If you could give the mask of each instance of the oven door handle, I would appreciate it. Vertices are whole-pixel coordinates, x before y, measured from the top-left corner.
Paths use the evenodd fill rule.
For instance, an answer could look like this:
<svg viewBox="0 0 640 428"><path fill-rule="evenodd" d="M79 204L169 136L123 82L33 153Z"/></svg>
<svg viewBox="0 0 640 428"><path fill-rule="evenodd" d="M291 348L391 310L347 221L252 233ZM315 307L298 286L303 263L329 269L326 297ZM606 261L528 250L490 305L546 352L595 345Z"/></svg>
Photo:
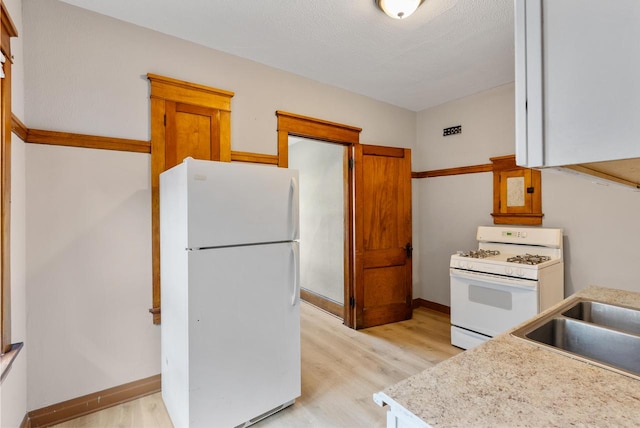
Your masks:
<svg viewBox="0 0 640 428"><path fill-rule="evenodd" d="M450 268L450 275L453 277L457 277L472 280L492 283L510 287L514 287L529 290L534 290L537 286L537 281L524 279L506 277L479 272L474 272L472 273L453 268Z"/></svg>

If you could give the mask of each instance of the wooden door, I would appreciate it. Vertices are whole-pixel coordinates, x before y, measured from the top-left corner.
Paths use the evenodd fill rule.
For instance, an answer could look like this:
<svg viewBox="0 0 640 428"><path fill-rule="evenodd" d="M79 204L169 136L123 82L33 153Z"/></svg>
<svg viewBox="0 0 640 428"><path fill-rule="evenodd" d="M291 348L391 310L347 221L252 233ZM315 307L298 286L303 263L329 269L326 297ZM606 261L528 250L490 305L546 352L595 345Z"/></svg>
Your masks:
<svg viewBox="0 0 640 428"><path fill-rule="evenodd" d="M168 169L180 163L187 157L191 157L195 159L214 160L220 160L219 121L219 110L195 105L165 101L166 117L165 142L165 169Z"/></svg>
<svg viewBox="0 0 640 428"><path fill-rule="evenodd" d="M152 297L153 307L149 310L153 315L153 321L157 324L161 322L160 263L159 177L160 173L180 163L187 157L210 160L231 161L230 136L230 100L234 93L157 75L147 74L151 84L151 149L152 221L152 264L153 286Z"/></svg>
<svg viewBox="0 0 640 428"><path fill-rule="evenodd" d="M412 315L412 270L411 253L412 249L411 202L411 161L409 149L362 145L356 145L354 149L355 201L355 272L353 300L355 313L355 328L364 328L409 319Z"/></svg>
<svg viewBox="0 0 640 428"><path fill-rule="evenodd" d="M533 194L535 189L532 185L532 170L528 169L517 169L513 170L501 171L497 174L500 186L499 205L499 212L511 214L516 213L520 214L525 213L531 213L533 209Z"/></svg>

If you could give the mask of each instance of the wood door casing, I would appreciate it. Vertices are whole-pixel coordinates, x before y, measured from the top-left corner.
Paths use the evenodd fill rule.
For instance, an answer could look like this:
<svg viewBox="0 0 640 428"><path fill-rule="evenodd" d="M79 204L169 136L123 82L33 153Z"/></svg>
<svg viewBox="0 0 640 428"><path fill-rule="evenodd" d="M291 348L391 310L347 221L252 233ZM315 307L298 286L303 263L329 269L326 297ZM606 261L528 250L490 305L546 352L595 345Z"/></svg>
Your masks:
<svg viewBox="0 0 640 428"><path fill-rule="evenodd" d="M352 160L353 152L352 146L359 144L359 136L362 129L351 126L281 111L275 111L278 119L278 167L288 167L288 138L292 135L339 144L349 147L345 162ZM355 276L353 272L355 248L353 240L354 232L354 202L353 169L345 169L345 185L344 194L348 195L345 202L345 233L344 252L345 256L344 267L344 313L343 320L345 325L354 328L355 324L355 310L349 303L353 294L354 287L353 282Z"/></svg>
<svg viewBox="0 0 640 428"><path fill-rule="evenodd" d="M0 83L0 101L1 105L0 118L0 189L1 193L0 200L0 355L11 350L11 260L10 254L11 250L10 232L11 228L11 137L12 130L11 121L11 101L12 63L11 38L19 36L15 26L3 2L0 2L1 30L0 49L5 58L5 62L2 66L4 76Z"/></svg>
<svg viewBox="0 0 640 428"><path fill-rule="evenodd" d="M410 150L401 148L361 145L354 147L355 191L355 278L354 282L355 328L364 328L409 319L412 313L411 210L411 165Z"/></svg>
<svg viewBox="0 0 640 428"><path fill-rule="evenodd" d="M230 127L230 101L235 93L153 74L148 74L151 85L151 174L152 200L152 307L149 311L153 314L153 324L159 324L161 320L160 236L159 197L159 174L178 164L186 157L230 162L231 158Z"/></svg>

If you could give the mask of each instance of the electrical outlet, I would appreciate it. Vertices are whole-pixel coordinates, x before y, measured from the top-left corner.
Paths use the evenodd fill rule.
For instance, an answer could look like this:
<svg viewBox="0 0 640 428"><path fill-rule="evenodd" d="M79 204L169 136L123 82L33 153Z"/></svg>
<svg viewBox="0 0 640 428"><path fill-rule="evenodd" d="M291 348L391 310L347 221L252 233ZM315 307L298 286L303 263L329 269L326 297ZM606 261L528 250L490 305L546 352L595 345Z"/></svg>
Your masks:
<svg viewBox="0 0 640 428"><path fill-rule="evenodd" d="M451 127L443 129L443 136L448 136L458 134L460 134L462 131L461 125L459 125L457 126Z"/></svg>

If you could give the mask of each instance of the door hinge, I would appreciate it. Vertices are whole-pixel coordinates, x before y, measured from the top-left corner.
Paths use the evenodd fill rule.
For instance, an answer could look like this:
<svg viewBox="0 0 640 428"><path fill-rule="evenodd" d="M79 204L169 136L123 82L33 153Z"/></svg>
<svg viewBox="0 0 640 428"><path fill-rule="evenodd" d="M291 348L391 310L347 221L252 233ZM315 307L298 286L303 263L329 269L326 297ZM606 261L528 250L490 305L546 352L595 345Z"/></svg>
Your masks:
<svg viewBox="0 0 640 428"><path fill-rule="evenodd" d="M407 258L411 258L412 257L412 253L413 249L411 245L412 244L408 242L405 247L406 255Z"/></svg>
<svg viewBox="0 0 640 428"><path fill-rule="evenodd" d="M355 307L355 300L353 296L350 296L349 301L350 308L351 307Z"/></svg>
<svg viewBox="0 0 640 428"><path fill-rule="evenodd" d="M353 169L354 167L354 159L352 158L350 158L348 162L348 167L349 169Z"/></svg>

